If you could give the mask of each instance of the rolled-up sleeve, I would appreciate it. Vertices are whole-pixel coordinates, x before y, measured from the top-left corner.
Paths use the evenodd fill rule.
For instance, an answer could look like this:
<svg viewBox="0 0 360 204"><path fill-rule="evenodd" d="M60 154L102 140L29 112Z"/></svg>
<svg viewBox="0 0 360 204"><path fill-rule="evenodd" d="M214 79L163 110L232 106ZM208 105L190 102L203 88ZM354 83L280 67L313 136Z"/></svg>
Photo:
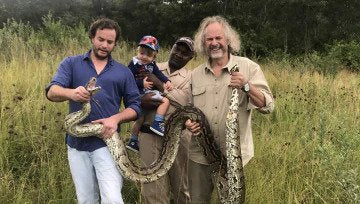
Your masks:
<svg viewBox="0 0 360 204"><path fill-rule="evenodd" d="M256 109L260 112L265 114L270 113L274 110L274 102L273 97L268 84L264 75L259 65L255 64L257 65L252 69L251 74L249 81L252 85L253 85L261 92L262 92L265 98L265 106L260 108L255 105L250 101L248 104L248 109Z"/></svg>

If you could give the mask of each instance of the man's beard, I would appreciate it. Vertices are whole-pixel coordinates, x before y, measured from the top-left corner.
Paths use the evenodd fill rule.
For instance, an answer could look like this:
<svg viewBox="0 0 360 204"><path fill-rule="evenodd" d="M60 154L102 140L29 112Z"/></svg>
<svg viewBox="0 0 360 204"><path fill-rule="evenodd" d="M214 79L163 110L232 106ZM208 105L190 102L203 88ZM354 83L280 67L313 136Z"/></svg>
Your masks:
<svg viewBox="0 0 360 204"><path fill-rule="evenodd" d="M208 48L207 51L207 55L212 59L216 59L221 58L227 53L227 49L223 46L219 45L220 46L213 46ZM216 49L219 48L219 49L215 51L217 52L212 52L212 48L213 50L215 47Z"/></svg>
<svg viewBox="0 0 360 204"><path fill-rule="evenodd" d="M101 50L102 51L108 53L104 56L99 54L100 49L99 49L94 46L93 48L94 56L98 59L103 60L107 58L110 54L112 52Z"/></svg>

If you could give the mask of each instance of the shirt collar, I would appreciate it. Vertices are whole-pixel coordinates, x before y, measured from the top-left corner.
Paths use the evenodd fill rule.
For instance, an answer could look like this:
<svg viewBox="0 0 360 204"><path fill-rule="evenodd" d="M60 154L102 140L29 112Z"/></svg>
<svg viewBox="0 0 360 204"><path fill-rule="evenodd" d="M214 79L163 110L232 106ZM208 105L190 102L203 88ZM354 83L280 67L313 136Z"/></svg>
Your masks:
<svg viewBox="0 0 360 204"><path fill-rule="evenodd" d="M91 48L90 50L83 55L83 60L90 60L91 58L90 59L90 54L92 50ZM111 55L109 55L108 58L108 64L112 66L113 65L113 61L114 61Z"/></svg>
<svg viewBox="0 0 360 204"><path fill-rule="evenodd" d="M226 68L229 73L230 73L231 68L234 66L235 66L234 60L234 56L231 54L229 54L229 59L228 63L222 68ZM210 71L212 71L210 64L210 59L208 59L205 64L205 70Z"/></svg>
<svg viewBox="0 0 360 204"><path fill-rule="evenodd" d="M83 60L90 60L90 55L91 49L83 55Z"/></svg>
<svg viewBox="0 0 360 204"><path fill-rule="evenodd" d="M135 66L137 64L142 65L139 59L138 59L135 55L132 59ZM153 63L154 64L155 64L155 60L150 63L149 64Z"/></svg>
<svg viewBox="0 0 360 204"><path fill-rule="evenodd" d="M169 61L166 62L167 66L161 67L159 67L159 70L162 71L166 71L167 75L170 76L179 75L185 78L187 75L187 69L185 65L183 68L182 68L170 74L170 70Z"/></svg>
<svg viewBox="0 0 360 204"><path fill-rule="evenodd" d="M137 64L141 65L141 64L137 57L135 55L132 59L135 66Z"/></svg>

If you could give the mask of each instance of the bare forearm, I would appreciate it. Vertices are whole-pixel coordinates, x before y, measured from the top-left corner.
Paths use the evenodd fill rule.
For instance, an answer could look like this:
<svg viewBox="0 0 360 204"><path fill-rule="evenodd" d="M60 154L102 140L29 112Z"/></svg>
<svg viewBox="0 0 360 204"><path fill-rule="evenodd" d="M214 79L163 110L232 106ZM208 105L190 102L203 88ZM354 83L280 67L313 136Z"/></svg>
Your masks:
<svg viewBox="0 0 360 204"><path fill-rule="evenodd" d="M131 121L136 119L137 118L137 114L136 111L131 108L127 108L122 111L112 116L110 116L116 120L118 124L121 123L123 123Z"/></svg>
<svg viewBox="0 0 360 204"><path fill-rule="evenodd" d="M252 103L256 106L260 108L264 107L266 104L266 100L264 94L255 87L254 85L250 84L250 90L248 94L249 97Z"/></svg>
<svg viewBox="0 0 360 204"><path fill-rule="evenodd" d="M47 98L51 101L56 102L61 102L72 99L71 98L71 89L61 87L61 86L56 85L52 85L49 90L47 94Z"/></svg>

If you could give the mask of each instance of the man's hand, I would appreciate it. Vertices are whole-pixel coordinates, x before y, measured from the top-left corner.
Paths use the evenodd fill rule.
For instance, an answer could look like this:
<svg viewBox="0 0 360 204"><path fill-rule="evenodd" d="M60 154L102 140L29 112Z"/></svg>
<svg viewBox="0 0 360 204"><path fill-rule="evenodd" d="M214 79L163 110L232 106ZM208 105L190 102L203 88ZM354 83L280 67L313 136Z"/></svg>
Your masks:
<svg viewBox="0 0 360 204"><path fill-rule="evenodd" d="M117 131L118 125L118 121L111 117L109 117L107 118L100 119L90 122L94 124L98 123L103 124L103 126L101 134L104 139L112 138L110 137Z"/></svg>
<svg viewBox="0 0 360 204"><path fill-rule="evenodd" d="M195 136L197 136L201 133L200 130L201 128L199 123L195 122L192 122L189 118L185 123L186 128Z"/></svg>
<svg viewBox="0 0 360 204"><path fill-rule="evenodd" d="M152 89L153 86L153 82L152 82L148 80L147 81L148 77L145 77L143 80L143 87L146 89Z"/></svg>
<svg viewBox="0 0 360 204"><path fill-rule="evenodd" d="M71 100L78 102L88 102L90 99L90 93L84 88L86 87L80 86L78 87L74 89L73 88L70 96Z"/></svg>
<svg viewBox="0 0 360 204"><path fill-rule="evenodd" d="M239 89L241 89L248 81L249 80L245 78L241 73L237 72L232 72L231 75L230 82L229 86L232 87Z"/></svg>
<svg viewBox="0 0 360 204"><path fill-rule="evenodd" d="M159 100L154 99L151 97L155 95L155 93L151 92L149 92L142 96L141 101L141 107L144 109L149 110L153 110L157 108L162 102Z"/></svg>
<svg viewBox="0 0 360 204"><path fill-rule="evenodd" d="M168 81L164 84L164 88L168 91L171 91L173 88L173 84L169 81Z"/></svg>
<svg viewBox="0 0 360 204"><path fill-rule="evenodd" d="M164 86L162 82L153 74L149 74L147 77L147 81L149 81L153 83L153 87L157 90L161 92L164 92Z"/></svg>

